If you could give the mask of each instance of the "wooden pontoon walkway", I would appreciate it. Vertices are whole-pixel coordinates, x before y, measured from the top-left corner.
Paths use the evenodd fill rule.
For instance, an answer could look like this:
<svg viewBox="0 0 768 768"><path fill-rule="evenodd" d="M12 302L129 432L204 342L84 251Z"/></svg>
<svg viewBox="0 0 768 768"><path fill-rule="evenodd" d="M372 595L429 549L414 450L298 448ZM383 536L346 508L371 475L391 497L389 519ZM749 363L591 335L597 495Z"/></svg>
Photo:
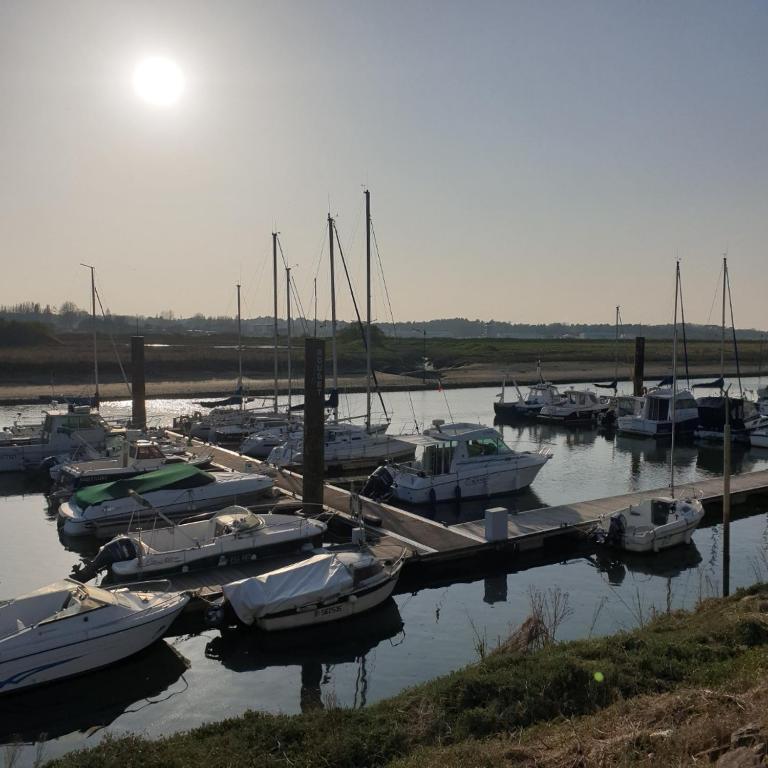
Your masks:
<svg viewBox="0 0 768 768"><path fill-rule="evenodd" d="M359 498L363 518L369 521L376 519L380 524L367 523L366 528L372 534L375 546L387 553L398 547L407 548L411 565L465 560L485 553L502 551L521 552L542 547L547 539L577 534L591 529L602 516L610 514L654 496L670 494L667 488L655 489L539 509L508 515L508 539L500 541L486 541L484 519L447 526L391 505L357 497L341 487L326 484L324 488L324 504L327 510L351 523L359 519L354 499ZM216 462L224 466L241 471L265 471L272 475L279 493L300 499L302 491L302 476L288 471L277 471L258 461L225 449L207 445L195 445L192 449L197 452L212 451ZM733 476L731 480L732 505L737 505L756 495L768 495L768 470ZM676 496L696 495L708 507L722 502L722 477L679 486L676 490ZM490 499L488 507L495 506Z"/></svg>

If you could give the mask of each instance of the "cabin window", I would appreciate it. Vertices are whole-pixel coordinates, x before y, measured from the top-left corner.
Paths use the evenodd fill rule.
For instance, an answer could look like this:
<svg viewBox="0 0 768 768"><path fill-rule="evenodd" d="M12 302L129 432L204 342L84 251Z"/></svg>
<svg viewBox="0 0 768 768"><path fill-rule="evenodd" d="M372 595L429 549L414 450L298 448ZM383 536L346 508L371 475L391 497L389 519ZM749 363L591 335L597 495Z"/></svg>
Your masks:
<svg viewBox="0 0 768 768"><path fill-rule="evenodd" d="M655 421L664 421L668 419L669 411L669 401L665 399L655 398L650 398L648 404L648 419Z"/></svg>

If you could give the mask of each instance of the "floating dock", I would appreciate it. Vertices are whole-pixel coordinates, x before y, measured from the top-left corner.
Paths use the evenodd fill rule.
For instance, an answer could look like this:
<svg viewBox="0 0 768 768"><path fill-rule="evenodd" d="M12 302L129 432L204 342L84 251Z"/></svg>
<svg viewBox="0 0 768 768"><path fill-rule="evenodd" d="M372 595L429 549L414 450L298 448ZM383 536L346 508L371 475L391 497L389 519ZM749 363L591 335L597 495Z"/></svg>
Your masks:
<svg viewBox="0 0 768 768"><path fill-rule="evenodd" d="M325 511L348 526L356 525L362 517L372 547L383 558L393 557L404 548L408 552L403 574L429 567L445 571L452 569L458 570L479 558L491 556L504 558L540 549L557 539L563 545L569 537L583 541L585 535L603 517L652 497L670 495L667 487L515 513L507 513L507 536L492 541L486 538L485 520L446 525L391 505L360 497L343 488L326 483L323 496ZM216 464L239 471L265 472L272 476L278 493L298 501L302 494L302 476L289 471L276 470L259 461L222 448L194 441L190 449L195 452L212 452ZM731 503L735 507L753 497L768 496L768 470L731 476ZM680 486L675 490L678 497L694 495L701 500L710 517L718 511L723 499L723 478L714 478ZM221 569L205 576L206 583L200 585L206 594L215 594L217 586L209 583L212 579L220 584L254 573L241 573L241 569ZM179 580L189 579L191 589L194 576L183 576ZM171 433L170 437L182 437Z"/></svg>

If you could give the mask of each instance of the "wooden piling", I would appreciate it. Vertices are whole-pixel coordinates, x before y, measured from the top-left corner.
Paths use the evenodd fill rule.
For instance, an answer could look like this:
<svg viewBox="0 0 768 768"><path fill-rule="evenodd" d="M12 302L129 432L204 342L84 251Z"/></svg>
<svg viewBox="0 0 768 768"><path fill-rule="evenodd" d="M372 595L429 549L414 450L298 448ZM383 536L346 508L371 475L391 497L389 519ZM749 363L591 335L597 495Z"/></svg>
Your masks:
<svg viewBox="0 0 768 768"><path fill-rule="evenodd" d="M324 493L324 406L325 384L325 340L316 338L305 338L304 386L303 491L303 500L308 505L322 505Z"/></svg>
<svg viewBox="0 0 768 768"><path fill-rule="evenodd" d="M636 337L635 342L635 352L633 376L633 395L640 396L643 394L644 368L645 337Z"/></svg>
<svg viewBox="0 0 768 768"><path fill-rule="evenodd" d="M134 428L141 429L146 429L146 412L144 346L144 336L132 336L131 342L132 386L131 392L132 396L132 414L131 423Z"/></svg>

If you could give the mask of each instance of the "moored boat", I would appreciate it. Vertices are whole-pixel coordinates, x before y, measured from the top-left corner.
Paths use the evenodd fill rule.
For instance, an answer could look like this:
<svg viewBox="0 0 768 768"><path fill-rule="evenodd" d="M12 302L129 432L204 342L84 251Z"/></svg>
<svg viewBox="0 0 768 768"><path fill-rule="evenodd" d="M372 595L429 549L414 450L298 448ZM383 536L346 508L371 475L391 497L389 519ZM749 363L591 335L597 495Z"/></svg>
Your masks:
<svg viewBox="0 0 768 768"><path fill-rule="evenodd" d="M393 593L404 559L404 553L392 561L381 561L366 549L352 551L320 552L307 559L262 575L237 581L224 586L224 599L241 623L267 631L292 629L335 621L365 612L384 602ZM221 621L221 616L227 612L225 606L214 614L214 620Z"/></svg>
<svg viewBox="0 0 768 768"><path fill-rule="evenodd" d="M689 543L693 533L705 514L700 500L691 497L682 499L667 497L649 499L603 518L598 528L598 541L607 545L634 552L656 552L676 545Z"/></svg>
<svg viewBox="0 0 768 768"><path fill-rule="evenodd" d="M59 524L65 534L73 536L91 536L106 538L128 529L156 525L159 512L174 521L189 517L195 513L220 509L234 503L245 504L255 503L272 489L272 480L268 476L253 473L231 472L212 474L186 464L166 467L137 477L88 487L76 492L58 511Z"/></svg>
<svg viewBox="0 0 768 768"><path fill-rule="evenodd" d="M482 425L465 423L445 424L439 419L421 435L409 439L421 448L421 456L413 462L388 464L377 469L368 480L362 494L377 499L392 498L416 504L433 503L455 499L485 497L513 492L524 488L531 484L540 470L552 456L549 452L514 451L506 445L498 430Z"/></svg>
<svg viewBox="0 0 768 768"><path fill-rule="evenodd" d="M549 421L567 424L587 424L595 422L600 414L608 410L609 404L600 398L591 390L580 390L572 388L562 392L562 398L560 402L543 406L539 412L538 418L543 421Z"/></svg>
<svg viewBox="0 0 768 768"><path fill-rule="evenodd" d="M138 652L162 636L189 601L188 595L166 591L167 584L152 583L107 589L88 586L66 579L0 604L0 695L104 667Z"/></svg>
<svg viewBox="0 0 768 768"><path fill-rule="evenodd" d="M268 512L261 514L236 505L217 512L207 519L181 523L177 525L123 534L114 538L102 547L94 558L75 574L76 578L87 580L103 570L109 570L111 578L118 580L151 578L160 575L219 567L281 555L320 545L326 526L323 522L297 515Z"/></svg>
<svg viewBox="0 0 768 768"><path fill-rule="evenodd" d="M671 412L672 394L672 387L661 387L648 391L643 401L641 412L618 417L617 423L619 434L661 437L667 437L671 435L673 421ZM692 433L698 424L699 412L694 396L688 390L680 390L675 395L674 400L675 404L674 427L677 433Z"/></svg>

